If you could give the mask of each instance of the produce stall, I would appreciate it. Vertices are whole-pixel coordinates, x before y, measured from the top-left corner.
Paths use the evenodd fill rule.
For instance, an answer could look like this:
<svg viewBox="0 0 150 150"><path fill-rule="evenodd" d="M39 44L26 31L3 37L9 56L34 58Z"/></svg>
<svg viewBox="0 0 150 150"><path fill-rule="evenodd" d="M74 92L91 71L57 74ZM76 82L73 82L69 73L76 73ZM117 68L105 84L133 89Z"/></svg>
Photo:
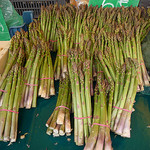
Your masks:
<svg viewBox="0 0 150 150"><path fill-rule="evenodd" d="M149 60L142 56L150 54L147 48L149 44L150 16L150 9L135 7L106 8L81 5L78 7L68 4L62 6L55 3L55 5L41 6L41 13L38 18L31 23L28 28L28 32L21 30L12 37L7 62L4 71L1 76L0 81L0 141L0 148L5 149L73 149L83 149L87 150L100 149L104 149L108 150L115 149L149 149L150 145L148 140L150 135L149 132L150 125L149 114L149 85L150 78L148 72Z"/></svg>

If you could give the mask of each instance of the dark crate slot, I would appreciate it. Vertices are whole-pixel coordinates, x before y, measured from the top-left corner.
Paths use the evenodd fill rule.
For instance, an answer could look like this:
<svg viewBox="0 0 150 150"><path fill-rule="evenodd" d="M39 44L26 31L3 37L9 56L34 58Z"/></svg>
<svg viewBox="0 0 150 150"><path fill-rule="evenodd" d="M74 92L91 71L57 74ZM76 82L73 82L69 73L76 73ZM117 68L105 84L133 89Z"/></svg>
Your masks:
<svg viewBox="0 0 150 150"><path fill-rule="evenodd" d="M65 0L10 0L15 9L19 14L19 15L23 15L24 10L25 11L29 11L32 10L34 15L34 18L38 18L39 15L41 11L41 6L45 6L54 5L57 1L57 3L62 5L65 4Z"/></svg>

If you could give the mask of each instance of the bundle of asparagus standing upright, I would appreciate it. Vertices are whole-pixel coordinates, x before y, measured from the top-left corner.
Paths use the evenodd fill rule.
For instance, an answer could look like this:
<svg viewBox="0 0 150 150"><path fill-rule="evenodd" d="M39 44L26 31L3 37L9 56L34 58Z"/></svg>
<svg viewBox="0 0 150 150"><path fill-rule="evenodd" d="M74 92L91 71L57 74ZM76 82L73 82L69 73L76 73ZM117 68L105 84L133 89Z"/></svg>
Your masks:
<svg viewBox="0 0 150 150"><path fill-rule="evenodd" d="M46 51L45 52L43 58L43 63L41 65L40 70L39 81L40 79L39 86L38 96L40 96L46 99L49 99L50 97L50 95L55 95L54 79L54 72L52 60L50 51L51 49L46 42L43 42L42 45L42 50Z"/></svg>
<svg viewBox="0 0 150 150"><path fill-rule="evenodd" d="M97 75L102 72L110 85L113 87L111 93L112 91L112 95L113 99L110 102L111 105L109 113L109 118L111 118L111 120L109 126L110 126L112 131L113 131L117 134L121 135L125 137L130 137L130 125L131 115L136 94L138 85L137 71L139 66L138 64L138 60L130 58L125 55L124 50L123 48L127 46L127 42L125 41L121 41L122 38L123 40L124 35L118 34L117 34L113 36L114 41L110 41L111 38L107 38L106 34L103 30L101 34L101 36L108 42L104 43L100 40L98 41L102 44L98 44L99 50L97 49L96 48L95 55L97 62ZM116 48L116 51L114 51L114 48ZM118 27L118 31L119 33L119 29ZM118 45L121 44L122 46ZM114 82L114 87L113 85Z"/></svg>
<svg viewBox="0 0 150 150"><path fill-rule="evenodd" d="M111 113L109 113L110 108L112 107L111 103L112 97L113 96L111 91L113 90L113 86L112 88L111 85L109 85L103 74L104 73L100 73L97 78L97 84L95 88L94 101L94 109L92 125L90 135L86 144L84 150L90 150L97 149L101 150L105 149L108 150L112 150L112 144L110 134L110 129Z"/></svg>
<svg viewBox="0 0 150 150"><path fill-rule="evenodd" d="M71 134L72 129L71 128L70 114L71 112L71 93L70 82L68 76L66 76L66 78L60 81L58 98L57 100L56 107L49 119L48 119L46 123L47 131L46 133L49 135L53 134L54 137L63 136L66 134L68 136L72 135Z"/></svg>
<svg viewBox="0 0 150 150"><path fill-rule="evenodd" d="M43 49L42 48L39 42L40 40L35 38L38 38L34 36L38 35L37 31L34 28L32 32L30 29L30 34L32 41L26 40L26 42L30 42L28 44L27 51L29 51L29 55L30 54L27 59L25 66L26 72L26 74L24 82L22 97L22 100L20 106L21 108L25 107L30 110L31 106L36 107L36 102L38 93L38 89L39 73L40 67L43 60L43 55L41 55L45 52L41 50Z"/></svg>
<svg viewBox="0 0 150 150"><path fill-rule="evenodd" d="M36 107L37 103L37 99L38 95L46 99L50 97L50 95L55 95L54 81L54 77L52 60L51 55L50 53L52 48L51 47L44 39L44 35L43 31L40 30L39 22L38 21L31 24L30 23L29 30L29 39L25 38L24 39L26 51L28 57L25 58L27 59L26 62L25 66L26 72L26 77L24 83L25 84L23 88L22 100L20 106L21 108L25 107L28 109L30 109L32 107Z"/></svg>
<svg viewBox="0 0 150 150"><path fill-rule="evenodd" d="M124 74L125 78L122 84L123 90L122 88L122 93L121 91L119 96L118 94L118 98L116 102L113 107L111 125L111 130L115 132L115 133L124 137L126 137L130 138L130 132L131 116L133 109L133 105L135 101L135 97L136 95L138 82L137 81L137 69L138 67L137 62L130 59L127 59L125 63L125 70Z"/></svg>
<svg viewBox="0 0 150 150"><path fill-rule="evenodd" d="M1 87L1 89L5 89L3 90L1 90L1 98L0 117L0 140L14 142L16 141L17 137L18 122L19 106L21 99L22 89L21 87L23 86L22 82L24 74L24 69L17 64L12 67L13 68L9 71L8 75L3 83ZM5 83L5 87L4 85Z"/></svg>
<svg viewBox="0 0 150 150"><path fill-rule="evenodd" d="M15 142L17 138L18 118L19 110L19 106L21 99L22 90L23 82L22 82L24 78L23 76L25 75L24 72L23 66L25 61L25 58L23 46L23 34L26 32L22 31L21 33L17 32L15 36L13 37L9 51L8 61L5 68L4 72L0 81L0 140L6 141ZM19 36L19 40L18 38Z"/></svg>
<svg viewBox="0 0 150 150"><path fill-rule="evenodd" d="M79 45L78 48L74 49L70 49L68 52L68 66L69 74L71 82L72 94L73 101L74 119L74 135L75 141L77 145L83 145L85 141L86 143L91 129L91 126L92 110L91 97L91 78L92 74L91 69L92 65L91 57L92 55L90 50L91 46L91 41L82 41L82 50Z"/></svg>

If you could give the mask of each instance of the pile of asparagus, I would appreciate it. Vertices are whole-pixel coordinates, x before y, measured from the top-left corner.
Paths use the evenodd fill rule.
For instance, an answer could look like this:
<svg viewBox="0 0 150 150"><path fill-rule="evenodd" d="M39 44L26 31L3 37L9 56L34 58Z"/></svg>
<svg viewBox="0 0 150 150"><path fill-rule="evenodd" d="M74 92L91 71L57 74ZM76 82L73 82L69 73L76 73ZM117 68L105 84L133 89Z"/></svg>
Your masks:
<svg viewBox="0 0 150 150"><path fill-rule="evenodd" d="M65 73L68 72L67 65L67 53L68 49L76 48L81 42L81 34L85 34L85 40L91 39L93 43L101 32L105 30L105 37L109 43L112 49L117 51L118 49L122 48L122 53L125 57L129 57L137 60L140 65L138 71L138 91L144 90L144 85L149 86L149 76L146 70L141 50L141 42L145 37L149 30L150 24L150 19L149 11L143 8L134 7L124 8L125 7L119 8L109 8L80 6L80 8L76 8L71 5L67 4L66 6L57 6L59 5L51 6L47 6L46 8L42 7L41 21L41 25L43 30L45 34L50 34L46 31L53 31L50 33L57 33L54 39L57 44L54 49L58 49L57 55L54 68L55 75L55 79L57 80L62 77L65 78ZM117 58L120 62L123 59L117 53ZM117 36L117 42L116 39L115 34L122 34L120 39L120 35ZM47 15L50 15L50 19L47 20ZM48 30L48 26L52 27ZM51 26L52 23L56 25ZM116 49L112 47L115 45ZM56 18L53 20L52 22L52 18ZM127 41L125 45L123 44ZM122 30L122 32L119 31Z"/></svg>
<svg viewBox="0 0 150 150"><path fill-rule="evenodd" d="M46 43L46 41L42 40L44 36L42 31L40 29L38 21L33 22L35 23L30 24L29 28L30 32L29 33L22 30L20 32L16 32L15 36L13 36L9 50L8 62L0 80L0 121L1 119L0 126L0 140L15 142L17 137L17 129L18 119L19 107L21 108L25 107L28 109L32 107L36 107L37 99L38 94L45 98L49 98L49 96L55 94L54 83L54 77L52 60L50 52L52 48L51 48L50 44Z"/></svg>
<svg viewBox="0 0 150 150"><path fill-rule="evenodd" d="M16 33L12 40L9 50L8 62L4 72L0 80L0 104L1 108L0 115L0 139L7 141L9 140L14 141L16 140L17 121L19 105L28 109L36 106L38 96L48 99L51 95L55 95L54 80L61 79L58 98L56 108L46 124L47 128L47 134L53 134L53 136L65 135L70 135L71 132L70 117L71 104L74 112L74 130L75 144L80 145L86 144L85 149L112 149L110 135L110 129L114 132L124 137L130 137L130 123L136 92L144 90L144 85L149 86L150 79L145 66L141 49L141 43L150 29L150 14L148 9L134 7L124 8L104 8L81 6L77 8L69 4L62 6L56 4L41 8L41 16L29 25L29 33L23 31ZM53 66L50 51L58 51L53 69ZM92 113L92 103L91 98L94 94L94 113ZM95 94L94 93L93 81L96 81ZM71 90L73 100L71 103ZM17 88L21 86L23 88Z"/></svg>
<svg viewBox="0 0 150 150"><path fill-rule="evenodd" d="M144 90L144 85L149 86L149 82L150 80L143 59L141 48L141 43L150 29L150 16L149 11L147 11L143 8L132 7L126 8L104 8L81 6L80 8L76 8L68 4L67 5L58 7L58 5L51 7L42 8L42 14L48 14L49 8L57 13L53 13L55 17L55 22L56 26L54 26L56 35L55 41L58 45L53 49L57 48L57 54L54 67L55 79L65 78L66 73L69 72L69 75L71 82L74 116L74 131L75 141L77 145L83 145L84 141L88 144L93 135L93 131L96 127L96 134L97 138L92 148L90 149L94 149L97 142L97 146L101 145L101 149L106 148L111 149L110 129L116 133L125 137L130 137L130 121L136 92ZM97 110L105 114L105 119L101 123L101 119L97 120L92 116L91 98L93 94L93 80L97 81L96 95L104 98L103 104L108 105L104 110ZM51 20L44 21L46 17L41 21L41 26L47 26L42 32L46 33L48 24L52 24ZM92 117L93 117L93 123L98 122L105 125L104 127L98 127L92 126ZM103 90L103 95L100 94ZM94 110L94 113L99 113ZM86 146L87 150L88 146Z"/></svg>
<svg viewBox="0 0 150 150"><path fill-rule="evenodd" d="M66 76L66 78L61 81L60 80L59 87L59 92L57 101L55 110L54 110L52 114L48 120L46 124L47 130L46 134L47 133L49 135L53 134L54 137L63 136L66 134L68 136L72 135L71 134L72 129L71 128L70 114L71 110L71 93L70 82L68 76Z"/></svg>

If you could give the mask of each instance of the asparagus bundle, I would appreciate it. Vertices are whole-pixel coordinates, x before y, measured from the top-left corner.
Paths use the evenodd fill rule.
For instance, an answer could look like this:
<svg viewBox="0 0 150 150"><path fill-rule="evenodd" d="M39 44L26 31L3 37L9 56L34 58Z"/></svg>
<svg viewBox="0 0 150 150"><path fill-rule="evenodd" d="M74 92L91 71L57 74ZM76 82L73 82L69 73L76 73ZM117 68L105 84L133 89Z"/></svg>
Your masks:
<svg viewBox="0 0 150 150"><path fill-rule="evenodd" d="M64 78L65 78L65 74L68 72L67 61L67 53L68 49L72 48L74 43L74 29L73 31L74 20L71 16L72 11L70 11L64 8L60 8L59 12L58 10L58 15L60 12L60 15L56 16L57 18L57 32L56 30L57 36L57 54L54 67L55 76L55 80L57 80L63 77Z"/></svg>
<svg viewBox="0 0 150 150"><path fill-rule="evenodd" d="M42 96L42 97L47 99L50 95L54 95L55 94L54 83L53 67L52 60L50 52L52 48L51 47L44 39L44 34L40 27L39 26L39 21L35 21L34 23L30 24L29 29L29 40L28 38L24 38L25 49L26 55L26 62L25 66L26 72L26 77L24 83L22 99L20 106L21 108L25 107L28 109L30 109L32 105L32 107L36 107L37 99L37 95Z"/></svg>
<svg viewBox="0 0 150 150"><path fill-rule="evenodd" d="M135 97L137 89L138 82L137 75L138 64L137 60L132 60L134 59L129 58L122 53L124 49L120 46L121 45L117 46L118 43L123 45L123 43L120 39L122 37L117 37L118 35L117 33L116 36L113 36L115 46L110 46L109 45L110 40L109 42L108 40L108 45L104 44L104 46L100 45L98 45L101 51L97 51L95 52L97 63L97 70L98 74L102 72L103 72L109 84L113 84L114 81L114 90L112 91L113 97L112 95L111 105L109 113L110 114L112 113L111 128L111 130L115 132L117 134L121 135L125 137L130 137L130 124L131 114ZM103 32L104 38L104 39L109 40L111 39L106 37L105 32ZM116 50L116 54L113 50L113 47L117 47ZM113 103L113 110L111 113L112 105ZM103 47L107 47L104 51ZM111 116L111 114L110 116L109 114L109 119ZM120 40L120 42L120 43L117 41Z"/></svg>
<svg viewBox="0 0 150 150"><path fill-rule="evenodd" d="M41 23L40 22L40 27L42 30L44 34L45 41L49 42L54 45L54 50L53 48L54 52L56 50L55 46L56 48L55 40L56 42L56 35L55 37L56 32L56 28L57 26L56 21L57 21L56 19L58 7L58 4L54 5L50 5L45 8L43 5L41 8L41 16L39 16L39 19Z"/></svg>
<svg viewBox="0 0 150 150"><path fill-rule="evenodd" d="M46 134L47 133L49 135L53 134L54 137L63 136L66 134L67 136L71 135L71 130L72 132L71 125L70 117L71 105L71 91L69 78L66 75L66 78L61 81L60 80L59 92L56 107L52 114L48 120L46 124L47 130Z"/></svg>
<svg viewBox="0 0 150 150"><path fill-rule="evenodd" d="M59 80L61 78L65 78L67 71L68 73L67 60L68 60L67 51L70 48L72 48L73 40L72 35L73 37L73 34L71 30L68 34L68 31L65 31L68 29L65 29L64 34L61 34L59 30L58 33L58 37L57 41L58 49L56 58L54 66L55 78L55 80Z"/></svg>
<svg viewBox="0 0 150 150"><path fill-rule="evenodd" d="M12 66L16 64L17 63L21 64L23 66L25 60L24 49L23 39L24 35L26 35L24 31L20 31L22 32L16 32L16 34L12 39L11 44L9 50L9 54L7 63L4 71L0 80L0 85L1 87L3 83L9 72L12 68Z"/></svg>
<svg viewBox="0 0 150 150"><path fill-rule="evenodd" d="M38 94L38 90L39 76L39 72L42 60L43 60L43 57L40 58L41 53L42 54L40 45L36 45L39 47L37 47L34 45L33 44L32 50L30 54L29 58L26 63L25 67L26 71L26 74L23 88L22 99L20 106L21 108L23 107L27 107L25 108L29 109L32 107L30 106L35 107L36 107L36 103Z"/></svg>
<svg viewBox="0 0 150 150"><path fill-rule="evenodd" d="M89 41L86 42L86 46L82 50L78 48L79 49L71 49L68 53L69 59L68 66L69 74L71 82L72 92L73 101L74 119L74 135L75 141L77 145L83 145L85 140L86 143L91 129L91 126L92 110L91 101L91 63L90 52L91 42Z"/></svg>
<svg viewBox="0 0 150 150"><path fill-rule="evenodd" d="M108 85L108 84L107 80L105 80L103 73L100 73L97 78L97 84L95 89L94 100L94 110L92 126L90 135L84 149L87 150L99 149L100 150L106 149L107 150L112 150L110 132L110 118L109 109L110 109L112 105L110 105L112 98L113 95L112 94L113 87L110 85ZM109 86L109 92L107 90L108 86Z"/></svg>
<svg viewBox="0 0 150 150"><path fill-rule="evenodd" d="M1 101L0 114L0 140L7 141L15 142L17 138L18 119L19 107L20 102L21 98L23 82L22 83L24 72L21 66L17 64L12 67L12 68L9 72L2 85L1 87L0 85L0 97Z"/></svg>
<svg viewBox="0 0 150 150"><path fill-rule="evenodd" d="M124 137L126 137L130 138L130 133L131 115L133 110L133 106L135 99L137 88L138 81L137 80L137 70L138 66L136 61L131 60L133 59L128 59L126 60L125 69L125 79L123 83L123 89L118 97L118 98L115 105L113 107L111 125L111 130L115 132L115 133Z"/></svg>
<svg viewBox="0 0 150 150"><path fill-rule="evenodd" d="M43 51L45 49L44 57L43 59L44 63L41 64L40 71L39 80L40 78L39 88L38 95L46 99L49 99L50 97L50 95L55 95L54 80L54 74L52 60L49 47L47 43L45 42L42 43L42 47Z"/></svg>

